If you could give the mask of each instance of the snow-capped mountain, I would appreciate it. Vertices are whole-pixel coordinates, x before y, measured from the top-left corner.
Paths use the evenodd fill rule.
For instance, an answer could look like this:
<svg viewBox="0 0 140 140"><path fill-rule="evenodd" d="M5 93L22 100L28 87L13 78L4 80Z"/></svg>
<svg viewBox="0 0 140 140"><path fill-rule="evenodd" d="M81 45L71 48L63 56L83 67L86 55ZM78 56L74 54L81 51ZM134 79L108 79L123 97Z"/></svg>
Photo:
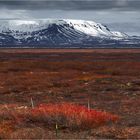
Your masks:
<svg viewBox="0 0 140 140"><path fill-rule="evenodd" d="M20 47L52 47L96 47L113 46L132 45L136 45L136 46L140 44L140 39L138 38L131 37L127 34L116 31L116 32L112 31L106 26L92 21L76 20L72 20L64 19L60 20L54 19L48 19L44 20L20 20L0 21L0 45L1 47L5 46Z"/></svg>

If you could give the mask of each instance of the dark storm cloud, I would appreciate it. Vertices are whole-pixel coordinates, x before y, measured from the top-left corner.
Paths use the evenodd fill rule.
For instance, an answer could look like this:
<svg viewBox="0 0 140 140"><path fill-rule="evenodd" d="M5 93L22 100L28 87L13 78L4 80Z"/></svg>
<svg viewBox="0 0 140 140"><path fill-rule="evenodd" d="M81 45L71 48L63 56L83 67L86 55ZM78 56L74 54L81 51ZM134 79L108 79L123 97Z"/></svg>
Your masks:
<svg viewBox="0 0 140 140"><path fill-rule="evenodd" d="M40 10L45 9L52 10L56 9L54 10L102 10L107 9L124 10L140 10L140 0L54 0L46 0L42 1L38 0L7 0L3 1L1 0L0 3L0 8L12 9L16 9L33 10Z"/></svg>

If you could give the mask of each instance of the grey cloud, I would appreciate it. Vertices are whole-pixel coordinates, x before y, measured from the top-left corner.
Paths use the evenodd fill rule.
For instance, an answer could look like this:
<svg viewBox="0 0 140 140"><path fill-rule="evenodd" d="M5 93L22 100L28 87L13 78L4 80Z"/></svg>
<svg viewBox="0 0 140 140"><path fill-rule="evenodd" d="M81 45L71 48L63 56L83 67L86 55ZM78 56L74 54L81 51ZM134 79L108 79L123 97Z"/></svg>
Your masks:
<svg viewBox="0 0 140 140"><path fill-rule="evenodd" d="M3 1L1 0L0 3L0 8L13 9L17 9L34 10L41 10L43 9L52 10L56 9L54 10L102 10L107 9L124 10L140 10L140 0L54 0L42 0L44 1L36 0L10 0L12 1L8 0Z"/></svg>

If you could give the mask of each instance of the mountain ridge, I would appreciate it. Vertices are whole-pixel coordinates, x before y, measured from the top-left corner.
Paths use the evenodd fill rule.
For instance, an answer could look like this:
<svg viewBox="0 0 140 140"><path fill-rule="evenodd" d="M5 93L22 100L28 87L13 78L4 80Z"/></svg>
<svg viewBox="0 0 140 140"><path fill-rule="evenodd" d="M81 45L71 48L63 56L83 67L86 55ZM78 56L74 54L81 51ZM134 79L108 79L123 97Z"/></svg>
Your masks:
<svg viewBox="0 0 140 140"><path fill-rule="evenodd" d="M134 37L127 35L127 34L116 31L112 31L106 26L99 23L97 23L93 21L77 20L67 19L47 19L45 20L18 20L4 21L0 21L0 47L3 46L17 46L21 47L25 46L34 47L32 46L38 47L42 46L47 47L47 46L56 47L56 46L61 47L91 47L100 46L98 47L111 46L122 46L126 45L129 46L134 45L139 46L140 42L140 40L138 37Z"/></svg>

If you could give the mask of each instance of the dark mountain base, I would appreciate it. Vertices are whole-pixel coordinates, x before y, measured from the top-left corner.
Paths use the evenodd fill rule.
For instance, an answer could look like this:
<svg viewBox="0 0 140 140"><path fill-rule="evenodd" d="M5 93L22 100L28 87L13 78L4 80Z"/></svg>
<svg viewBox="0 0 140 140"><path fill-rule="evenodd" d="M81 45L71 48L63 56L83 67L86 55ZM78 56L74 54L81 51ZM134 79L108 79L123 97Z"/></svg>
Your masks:
<svg viewBox="0 0 140 140"><path fill-rule="evenodd" d="M54 49L52 48L56 49L54 48L60 48L64 49L66 48L70 49L79 48L87 49L91 48L95 49L93 48L140 48L140 44L123 44L125 45L120 44L116 44L112 45L113 44L109 45L110 44L106 45L81 45L77 44L79 45L4 45L0 46L0 48L20 48L18 49L22 48L20 49L25 48L37 48L39 49L44 48L48 49L47 48L49 49L50 48Z"/></svg>

